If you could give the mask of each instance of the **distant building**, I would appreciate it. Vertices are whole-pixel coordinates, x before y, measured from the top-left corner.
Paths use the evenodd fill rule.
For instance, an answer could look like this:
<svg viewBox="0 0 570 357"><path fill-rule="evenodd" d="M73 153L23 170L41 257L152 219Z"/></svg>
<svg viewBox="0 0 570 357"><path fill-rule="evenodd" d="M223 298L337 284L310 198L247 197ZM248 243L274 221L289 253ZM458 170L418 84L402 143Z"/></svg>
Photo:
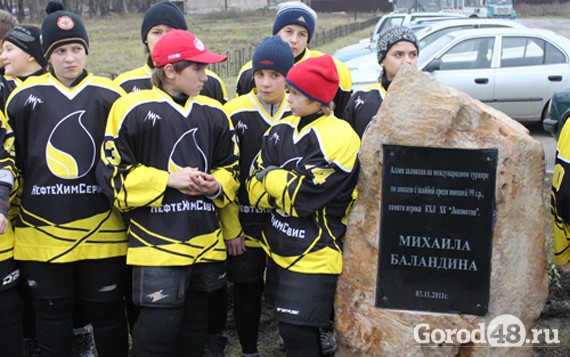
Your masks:
<svg viewBox="0 0 570 357"><path fill-rule="evenodd" d="M389 12L392 8L392 4L387 0L311 0L307 1L314 10L320 12L337 12L341 11L352 12Z"/></svg>
<svg viewBox="0 0 570 357"><path fill-rule="evenodd" d="M221 10L230 11L249 11L264 8L276 8L277 4L287 0L186 0L186 6L185 13L205 13L216 12Z"/></svg>
<svg viewBox="0 0 570 357"><path fill-rule="evenodd" d="M175 3L186 13L208 13L221 11L248 11L266 8L275 9L278 4L290 0L170 0ZM392 8L389 0L304 0L302 1L317 11L322 12L344 11L349 12L353 11L364 12L376 11L383 12L389 12Z"/></svg>

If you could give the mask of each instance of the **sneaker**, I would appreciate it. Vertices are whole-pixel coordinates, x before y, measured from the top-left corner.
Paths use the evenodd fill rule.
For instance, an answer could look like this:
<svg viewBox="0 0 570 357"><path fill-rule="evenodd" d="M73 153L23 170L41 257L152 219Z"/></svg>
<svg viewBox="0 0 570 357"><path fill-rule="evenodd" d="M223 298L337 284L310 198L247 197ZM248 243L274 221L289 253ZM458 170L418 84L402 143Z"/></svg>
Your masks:
<svg viewBox="0 0 570 357"><path fill-rule="evenodd" d="M224 350L227 344L227 339L221 332L216 334L208 334L206 337L204 353L203 357L225 357Z"/></svg>
<svg viewBox="0 0 570 357"><path fill-rule="evenodd" d="M280 351L286 351L285 343L284 340L281 335L278 335L278 347Z"/></svg>
<svg viewBox="0 0 570 357"><path fill-rule="evenodd" d="M72 349L72 357L96 357L96 354L91 325L87 325L80 328L73 329L74 337Z"/></svg>
<svg viewBox="0 0 570 357"><path fill-rule="evenodd" d="M331 328L320 328L320 332L321 348L323 355L332 355L337 349L337 345L336 338L334 334L334 330Z"/></svg>

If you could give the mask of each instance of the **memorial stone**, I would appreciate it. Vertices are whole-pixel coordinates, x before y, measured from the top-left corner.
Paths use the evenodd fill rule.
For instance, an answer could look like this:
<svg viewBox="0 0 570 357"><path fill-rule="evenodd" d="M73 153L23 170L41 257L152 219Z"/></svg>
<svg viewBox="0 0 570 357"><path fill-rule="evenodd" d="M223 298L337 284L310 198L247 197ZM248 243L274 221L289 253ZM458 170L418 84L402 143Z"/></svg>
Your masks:
<svg viewBox="0 0 570 357"><path fill-rule="evenodd" d="M444 86L430 76L405 65L395 78L378 113L364 135L360 152L359 201L350 216L344 243L344 268L339 281L335 303L338 356L531 356L532 348L508 347L494 336L488 330L499 331L494 324L501 315L512 315L518 324L506 325L522 329L515 337L528 332L540 315L548 295L545 245L544 240L545 218L544 185L545 166L543 146L531 137L525 127L502 113L456 90ZM434 176L434 170L486 175L495 182L474 181L464 177L453 179ZM438 331L471 332L441 340ZM424 175L398 175L398 169L423 170ZM410 189L425 195L405 195ZM414 205L422 209L417 216L412 212ZM440 191L440 198L435 193L436 188L449 191Z"/></svg>

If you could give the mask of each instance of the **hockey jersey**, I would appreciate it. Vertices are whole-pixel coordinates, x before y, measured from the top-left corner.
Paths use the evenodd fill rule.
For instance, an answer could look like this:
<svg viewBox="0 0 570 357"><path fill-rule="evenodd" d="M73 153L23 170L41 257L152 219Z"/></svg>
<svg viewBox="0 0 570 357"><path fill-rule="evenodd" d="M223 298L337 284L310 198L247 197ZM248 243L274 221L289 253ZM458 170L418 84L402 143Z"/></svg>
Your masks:
<svg viewBox="0 0 570 357"><path fill-rule="evenodd" d="M21 175L23 182L20 212L15 224L15 246L14 255L17 260L30 260L57 263L62 263L88 259L99 259L125 255L127 244L124 224L119 213L111 207L96 181L95 168L99 158L99 147L103 140L107 115L114 101L125 93L108 79L87 74L74 88L68 88L49 73L35 77L31 77L13 91L6 105L6 114L4 148L0 157L1 168L12 170L14 176Z"/></svg>
<svg viewBox="0 0 570 357"><path fill-rule="evenodd" d="M238 160L239 154L232 125L220 104L216 101L203 96L189 97L183 106L177 103L168 94L157 87L152 89L130 93L116 102L110 113L98 171L100 181L115 207L128 214L128 224L129 246L127 256L127 264L143 266L183 266L205 262L222 261L226 259L225 245L222 237L217 209L223 207L234 200L238 187ZM203 196L189 196L166 186L170 173L188 166L212 174L221 185L222 193L214 199Z"/></svg>
<svg viewBox="0 0 570 357"><path fill-rule="evenodd" d="M3 111L5 109L5 105L9 96L13 90L23 82L21 79L12 77L10 76L4 75L0 77L0 93L1 107Z"/></svg>
<svg viewBox="0 0 570 357"><path fill-rule="evenodd" d="M14 242L14 232L10 224L7 228L5 233L0 235L0 279L4 277L6 272L1 262L8 260L13 258ZM6 120L2 112L0 110L0 119L3 123ZM11 267L7 269L11 271ZM0 286L0 291L2 290Z"/></svg>
<svg viewBox="0 0 570 357"><path fill-rule="evenodd" d="M261 143L264 133L275 123L287 116L291 115L291 111L286 101L286 96L272 114L267 112L257 95L257 89L253 89L249 94L235 98L227 103L224 107L234 126L240 149L240 188L238 194L238 208L234 210L239 212L239 221L235 225L241 224L245 238L245 245L251 247L258 247L262 228L268 217L269 210L261 210L251 205L248 196L245 186L245 181L252 171L253 165L261 148ZM237 234L229 234L231 239Z"/></svg>
<svg viewBox="0 0 570 357"><path fill-rule="evenodd" d="M334 62L338 72L339 78L339 88L334 98L335 108L335 114L338 118L342 116L345 107L352 94L352 80L350 72L345 64L334 58ZM249 61L241 68L238 74L236 88L236 94L239 96L249 93L255 86L253 75L252 61ZM313 50L307 48L299 58L295 58L295 65L309 58L318 57L324 55L322 52Z"/></svg>
<svg viewBox="0 0 570 357"><path fill-rule="evenodd" d="M114 79L114 82L122 87L127 93L152 88L151 77L153 69L148 63L143 66L121 74ZM214 72L207 69L206 72L208 79L204 85L200 94L218 101L223 104L228 101L227 91L223 80Z"/></svg>
<svg viewBox="0 0 570 357"><path fill-rule="evenodd" d="M342 119L346 120L353 128L361 139L373 118L377 113L385 97L386 91L379 83L376 83L368 86L354 93L346 106Z"/></svg>
<svg viewBox="0 0 570 357"><path fill-rule="evenodd" d="M557 152L551 190L551 212L554 235L554 262L558 265L563 265L570 262L570 165L570 125L564 125L560 134L557 146Z"/></svg>
<svg viewBox="0 0 570 357"><path fill-rule="evenodd" d="M332 115L328 116L322 115L298 130L301 117L290 116L273 125L263 137L261 153L256 162L253 175L247 180L247 188L250 202L259 209L271 209L270 218L263 230L261 244L271 258L280 266L295 272L313 274L340 274L342 270L342 238L346 229L347 218L357 198L356 186L359 169L357 155L360 144L358 136L346 121L338 119ZM256 174L271 169L260 181Z"/></svg>

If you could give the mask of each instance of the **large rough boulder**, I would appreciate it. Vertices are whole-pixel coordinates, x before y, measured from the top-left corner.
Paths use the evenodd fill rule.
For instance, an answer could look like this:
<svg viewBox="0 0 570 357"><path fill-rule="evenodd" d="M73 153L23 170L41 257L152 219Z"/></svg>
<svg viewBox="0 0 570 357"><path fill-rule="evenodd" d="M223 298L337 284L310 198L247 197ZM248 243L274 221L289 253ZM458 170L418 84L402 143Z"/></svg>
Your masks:
<svg viewBox="0 0 570 357"><path fill-rule="evenodd" d="M361 167L359 182L359 202L350 216L344 249L344 269L339 281L336 300L336 326L339 343L338 356L516 356L531 355L531 348L474 348L472 343L420 344L414 340L414 327L420 323L428 323L432 328L476 330L482 322L486 326L496 317L503 314L515 315L528 330L538 318L547 298L547 277L544 229L545 206L543 195L545 168L543 145L530 137L526 128L505 115L459 91L444 86L431 77L409 66L404 66L394 80L380 110L364 136L360 153ZM384 309L375 307L377 277L382 178L382 144L445 148L498 148L496 192L496 220L493 233L489 309L484 316Z"/></svg>

